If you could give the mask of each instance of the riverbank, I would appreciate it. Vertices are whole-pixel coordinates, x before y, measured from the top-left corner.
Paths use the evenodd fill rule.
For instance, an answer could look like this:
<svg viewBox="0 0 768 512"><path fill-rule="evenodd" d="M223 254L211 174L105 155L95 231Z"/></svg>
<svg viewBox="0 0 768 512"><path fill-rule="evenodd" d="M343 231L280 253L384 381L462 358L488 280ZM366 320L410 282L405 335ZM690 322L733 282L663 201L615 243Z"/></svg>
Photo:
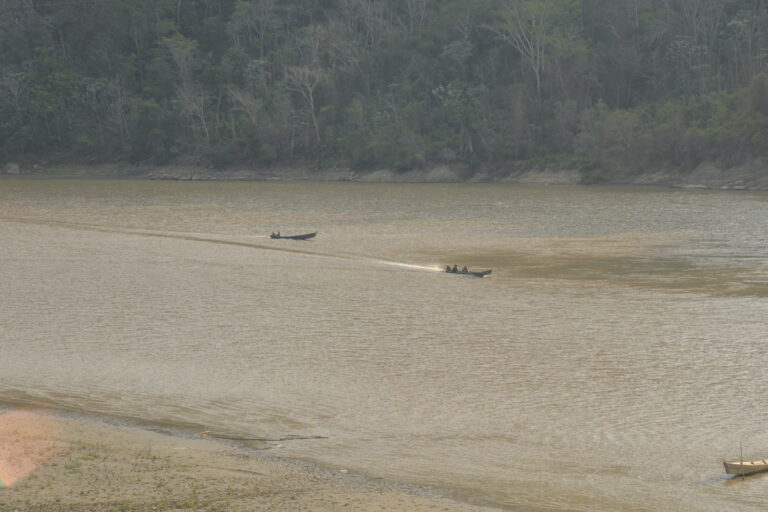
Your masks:
<svg viewBox="0 0 768 512"><path fill-rule="evenodd" d="M110 178L166 180L205 181L344 181L371 183L504 183L550 185L626 185L653 186L688 189L737 190L768 190L768 160L756 159L736 166L725 167L712 162L704 162L691 171L684 172L677 169L655 169L647 172L626 174L603 174L562 165L534 166L525 165L491 169L471 169L442 165L402 172L389 169L362 171L341 167L316 168L301 166L214 169L194 166L173 165L154 167L139 167L123 165L39 165L23 166L16 163L5 164L0 169L0 175L36 178Z"/></svg>
<svg viewBox="0 0 768 512"><path fill-rule="evenodd" d="M206 511L249 512L266 510L275 511L388 511L411 512L431 511L464 512L477 509L425 496L402 487L368 481L340 470L321 470L304 464L281 461L250 450L203 438L185 438L132 428L58 417L39 413L14 411L0 414L0 509L15 512L93 512Z"/></svg>

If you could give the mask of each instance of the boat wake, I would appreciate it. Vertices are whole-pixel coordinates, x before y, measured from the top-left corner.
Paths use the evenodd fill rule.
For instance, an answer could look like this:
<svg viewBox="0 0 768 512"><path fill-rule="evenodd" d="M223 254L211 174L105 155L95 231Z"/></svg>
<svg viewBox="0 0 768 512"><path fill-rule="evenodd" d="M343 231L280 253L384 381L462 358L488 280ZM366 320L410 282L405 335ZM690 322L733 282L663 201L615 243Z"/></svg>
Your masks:
<svg viewBox="0 0 768 512"><path fill-rule="evenodd" d="M133 228L114 228L93 224L41 219L2 217L0 220L9 222L42 225L89 231L136 236L153 237L233 246L288 253L292 254L362 262L367 262L415 270L440 272L441 268L435 265L422 265L368 257L282 247L251 242L223 239L214 234L165 231L165 232ZM265 235L248 235L248 238L259 239L270 239Z"/></svg>
<svg viewBox="0 0 768 512"><path fill-rule="evenodd" d="M423 265L399 262L376 258L359 258L362 260L371 262L383 265L387 265L397 267L418 270L430 271L437 272L442 272L442 267L435 265Z"/></svg>

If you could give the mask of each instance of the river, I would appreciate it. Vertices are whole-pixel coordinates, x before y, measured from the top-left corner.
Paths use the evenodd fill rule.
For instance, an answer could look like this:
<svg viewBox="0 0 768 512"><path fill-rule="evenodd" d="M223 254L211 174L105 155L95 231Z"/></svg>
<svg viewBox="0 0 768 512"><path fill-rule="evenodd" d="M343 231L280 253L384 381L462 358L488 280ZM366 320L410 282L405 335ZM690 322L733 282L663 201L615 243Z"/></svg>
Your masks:
<svg viewBox="0 0 768 512"><path fill-rule="evenodd" d="M0 355L0 403L42 405L87 416L107 417L189 431L206 430L242 437L322 436L272 444L276 454L379 478L429 486L456 500L508 510L545 511L763 511L768 497L768 477L726 478L721 460L739 457L739 441L746 457L768 457L768 382L768 193L633 188L455 184L396 184L4 179L0 181ZM483 279L439 272L447 264L494 271ZM311 241L270 240L269 233L278 230L285 235L318 231Z"/></svg>

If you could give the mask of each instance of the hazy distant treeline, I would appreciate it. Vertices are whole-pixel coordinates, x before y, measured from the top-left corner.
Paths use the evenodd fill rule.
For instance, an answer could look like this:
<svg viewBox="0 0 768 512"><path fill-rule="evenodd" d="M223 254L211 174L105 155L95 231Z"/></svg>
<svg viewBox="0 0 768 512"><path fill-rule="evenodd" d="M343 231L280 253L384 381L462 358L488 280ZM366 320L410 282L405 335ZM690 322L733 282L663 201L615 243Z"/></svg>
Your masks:
<svg viewBox="0 0 768 512"><path fill-rule="evenodd" d="M652 163L687 168L707 158L732 161L768 153L768 74L768 0L0 0L0 161L40 159L158 164L182 161L216 165L287 163L293 161L404 169L437 163L464 163L470 166L499 164L511 161L567 162L595 173L632 172Z"/></svg>

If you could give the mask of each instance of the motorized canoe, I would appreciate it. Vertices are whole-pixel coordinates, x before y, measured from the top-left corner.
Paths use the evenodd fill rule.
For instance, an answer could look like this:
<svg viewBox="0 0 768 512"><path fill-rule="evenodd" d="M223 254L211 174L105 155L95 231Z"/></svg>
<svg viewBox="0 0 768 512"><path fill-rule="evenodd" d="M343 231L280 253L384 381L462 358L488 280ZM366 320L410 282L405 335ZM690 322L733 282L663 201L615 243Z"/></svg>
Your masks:
<svg viewBox="0 0 768 512"><path fill-rule="evenodd" d="M481 271L463 271L459 270L455 271L446 269L443 271L446 273L452 274L469 276L478 277L484 277L489 275L492 273L492 269L485 270Z"/></svg>
<svg viewBox="0 0 768 512"><path fill-rule="evenodd" d="M271 239L280 239L303 240L307 240L313 238L317 235L317 232L298 235L283 236L279 234L272 233L270 236Z"/></svg>
<svg viewBox="0 0 768 512"><path fill-rule="evenodd" d="M730 462L726 461L723 463L727 474L738 475L747 475L760 472L768 471L768 460L764 459L763 460L741 461L732 461Z"/></svg>

